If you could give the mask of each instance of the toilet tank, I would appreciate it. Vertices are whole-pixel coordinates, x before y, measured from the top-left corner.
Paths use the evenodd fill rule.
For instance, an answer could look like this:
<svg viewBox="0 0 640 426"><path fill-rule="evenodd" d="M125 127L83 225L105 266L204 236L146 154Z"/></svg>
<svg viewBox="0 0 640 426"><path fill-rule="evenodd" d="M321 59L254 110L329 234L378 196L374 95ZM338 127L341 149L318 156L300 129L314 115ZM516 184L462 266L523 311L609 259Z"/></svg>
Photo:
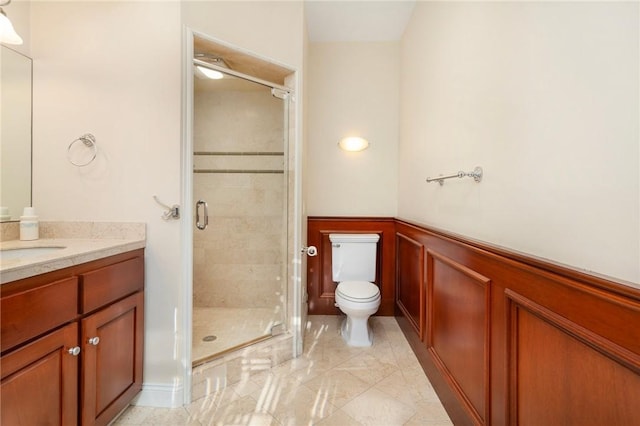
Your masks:
<svg viewBox="0 0 640 426"><path fill-rule="evenodd" d="M329 237L332 247L332 277L334 282L353 281L365 281L374 282L376 275L377 253L377 243L379 240L379 234L330 234Z"/></svg>

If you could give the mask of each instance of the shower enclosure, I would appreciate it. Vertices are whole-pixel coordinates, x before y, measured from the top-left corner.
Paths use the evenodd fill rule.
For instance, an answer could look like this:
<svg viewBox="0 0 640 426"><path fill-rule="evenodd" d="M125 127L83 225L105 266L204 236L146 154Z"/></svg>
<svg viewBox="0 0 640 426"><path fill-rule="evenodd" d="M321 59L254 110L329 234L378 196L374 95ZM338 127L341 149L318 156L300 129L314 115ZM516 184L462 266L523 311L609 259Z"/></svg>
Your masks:
<svg viewBox="0 0 640 426"><path fill-rule="evenodd" d="M224 72L228 65L224 58L196 53L194 69L193 120L193 200L194 204L193 259L192 365L198 365L228 352L284 332L286 328L288 279L288 168L289 98L285 90L260 80L239 77L240 73Z"/></svg>

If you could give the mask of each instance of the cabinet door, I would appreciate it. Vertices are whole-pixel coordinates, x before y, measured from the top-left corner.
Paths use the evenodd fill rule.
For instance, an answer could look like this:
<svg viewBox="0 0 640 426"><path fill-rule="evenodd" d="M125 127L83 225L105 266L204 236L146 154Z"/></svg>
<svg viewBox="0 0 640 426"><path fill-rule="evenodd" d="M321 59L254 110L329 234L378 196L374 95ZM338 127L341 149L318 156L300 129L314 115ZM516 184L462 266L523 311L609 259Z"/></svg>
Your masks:
<svg viewBox="0 0 640 426"><path fill-rule="evenodd" d="M78 328L77 323L72 323L6 355L1 358L2 374L0 389L1 425L76 425L78 421L77 403L78 399L77 377L79 357L69 353L69 349L74 348L77 344Z"/></svg>
<svg viewBox="0 0 640 426"><path fill-rule="evenodd" d="M142 382L143 316L143 292L139 292L109 306L82 320L83 369L81 373L81 416L83 425L105 425L125 407L140 390Z"/></svg>

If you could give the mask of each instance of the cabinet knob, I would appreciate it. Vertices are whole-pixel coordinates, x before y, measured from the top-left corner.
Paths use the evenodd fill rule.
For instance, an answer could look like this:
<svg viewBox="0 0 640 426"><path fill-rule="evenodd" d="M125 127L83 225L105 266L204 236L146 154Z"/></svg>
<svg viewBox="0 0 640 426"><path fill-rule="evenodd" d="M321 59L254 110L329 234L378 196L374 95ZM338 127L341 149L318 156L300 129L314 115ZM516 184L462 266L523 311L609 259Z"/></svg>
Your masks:
<svg viewBox="0 0 640 426"><path fill-rule="evenodd" d="M78 346L71 348L68 349L68 353L73 356L77 356L80 354L81 350L82 349Z"/></svg>
<svg viewBox="0 0 640 426"><path fill-rule="evenodd" d="M99 344L100 338L97 336L96 336L88 339L88 344L95 346Z"/></svg>

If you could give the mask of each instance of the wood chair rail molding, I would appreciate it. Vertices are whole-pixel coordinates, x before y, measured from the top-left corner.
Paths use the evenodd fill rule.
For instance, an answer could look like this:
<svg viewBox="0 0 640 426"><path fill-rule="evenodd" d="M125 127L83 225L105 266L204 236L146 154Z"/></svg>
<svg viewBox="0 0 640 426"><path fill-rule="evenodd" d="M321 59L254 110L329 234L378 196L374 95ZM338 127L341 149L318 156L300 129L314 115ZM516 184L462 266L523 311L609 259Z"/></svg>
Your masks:
<svg viewBox="0 0 640 426"><path fill-rule="evenodd" d="M330 232L378 232L382 234L380 282L386 298L393 294L395 316L454 423L458 425L575 424L634 424L640 415L640 286L587 273L562 265L404 220L388 218L341 218L309 217L309 244L318 245L319 256L309 263L309 283L310 305L314 296L333 304L331 276L330 246L322 243ZM382 315L390 315L388 306Z"/></svg>
<svg viewBox="0 0 640 426"><path fill-rule="evenodd" d="M581 284L595 291L599 289L604 290L608 298L615 294L640 300L640 284L628 282L579 270L565 265L484 242L468 238L461 235L405 220L388 217L339 217L309 216L308 221L308 245L315 245L318 249L318 257L308 259L308 287L310 299L313 294L322 295L323 299L331 299L335 286L331 279L331 247L328 243L328 236L331 232L378 233L383 237L379 244L379 256L381 247L383 251L382 263L378 262L380 279L388 278L390 267L392 276L391 280L395 282L396 253L396 229L411 229L418 233L462 246L471 251L483 253L488 256L494 256L502 262L513 261L518 268L532 268L539 273L546 272L569 279L576 284ZM310 307L310 314L339 314L339 310L332 305L327 307L327 300L319 303L314 303L313 308L323 307L317 313ZM387 308L381 305L378 315L393 315ZM395 283L391 288L380 289L393 293L395 299Z"/></svg>
<svg viewBox="0 0 640 426"><path fill-rule="evenodd" d="M614 293L640 300L640 284L617 279L599 274L585 271L547 259L540 258L535 256L470 238L458 234L410 221L399 219L395 219L396 226L404 226L422 233L460 244L470 249L479 250L487 254L495 256L502 261L507 260L513 260L520 267L528 266L537 271L545 271L591 287L601 288Z"/></svg>

